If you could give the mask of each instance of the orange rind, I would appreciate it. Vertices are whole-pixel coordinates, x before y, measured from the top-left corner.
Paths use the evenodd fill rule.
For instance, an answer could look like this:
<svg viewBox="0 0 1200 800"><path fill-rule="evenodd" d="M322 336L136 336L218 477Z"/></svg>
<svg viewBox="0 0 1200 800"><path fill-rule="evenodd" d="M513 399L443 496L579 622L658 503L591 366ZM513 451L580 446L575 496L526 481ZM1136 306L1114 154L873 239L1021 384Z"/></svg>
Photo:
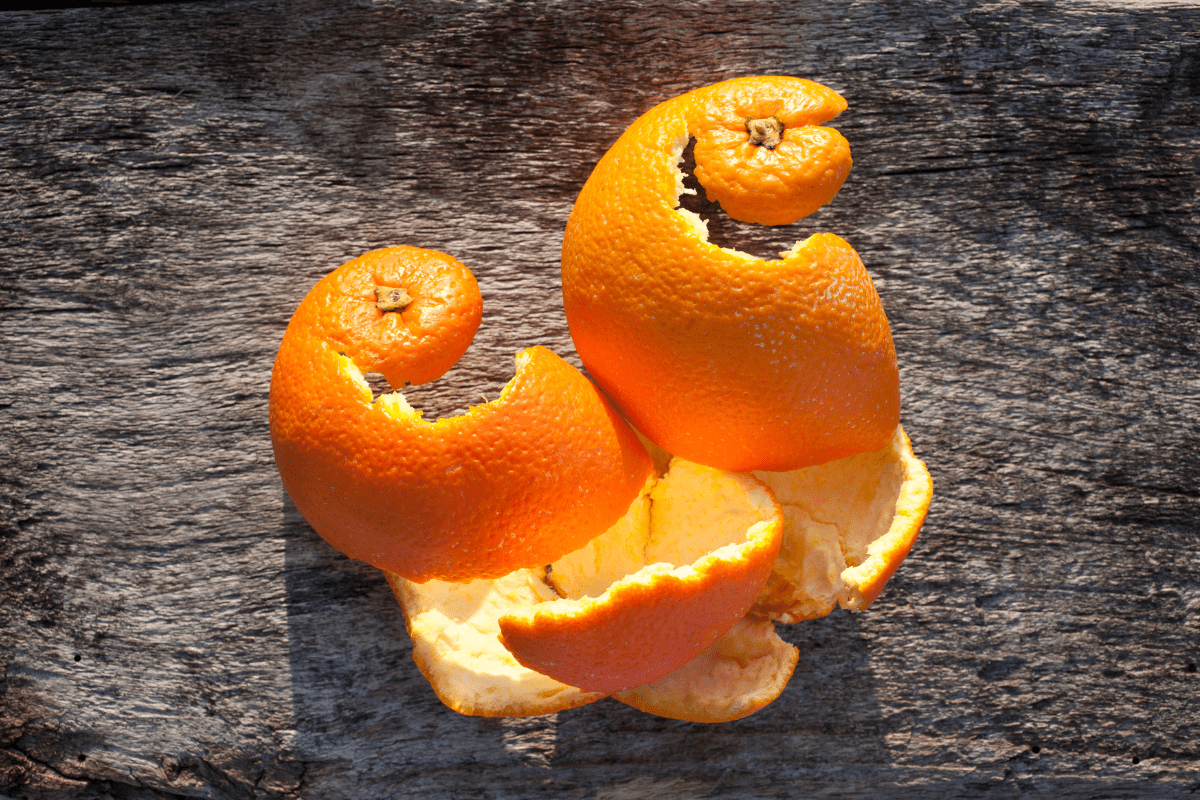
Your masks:
<svg viewBox="0 0 1200 800"><path fill-rule="evenodd" d="M339 551L414 581L497 578L521 568L542 566L580 547L621 517L654 468L632 430L584 375L547 349L533 346L517 354L515 375L496 400L470 408L464 415L426 422L398 390L375 398L363 373L380 372L393 387L435 379L463 354L479 323L481 303L474 277L451 256L417 248L389 248L360 256L321 279L300 305L287 328L274 365L270 394L270 427L276 462L289 496L312 527ZM393 311L383 309L405 290Z"/></svg>
<svg viewBox="0 0 1200 800"><path fill-rule="evenodd" d="M791 221L831 199L850 169L849 150L840 134L819 125L845 109L845 101L830 89L802 79L771 76L732 80L695 90L656 106L635 121L598 163L579 195L568 222L562 249L563 299L570 332L585 367L636 428L674 455L727 470L792 470L884 447L899 421L899 378L891 333L881 301L861 260L848 242L831 233L815 233L776 259L766 261L709 242L705 221L679 205L685 182L679 166L688 140L695 139L696 178L732 217L774 224ZM773 148L751 142L750 120L783 120L782 141Z"/></svg>
<svg viewBox="0 0 1200 800"><path fill-rule="evenodd" d="M811 214L834 198L853 166L849 144L838 131L820 125L843 113L848 103L836 92L812 81L769 77L757 79L736 79L692 94L692 108L687 109L688 134L695 138L696 176L711 201L718 202L729 216L739 221L769 225L787 225Z"/></svg>
<svg viewBox="0 0 1200 800"><path fill-rule="evenodd" d="M832 200L852 168L849 144L825 123L847 108L839 94L809 80L770 76L727 81L666 101L640 117L601 160L575 203L563 241L563 304L579 356L599 386L544 347L525 349L499 398L445 419L427 420L403 395L405 386L437 380L464 355L482 319L482 298L471 271L449 255L406 246L370 252L338 268L312 288L288 325L271 375L271 440L285 488L303 517L335 548L384 570L405 616L415 662L443 704L463 714L492 717L549 714L609 697L660 717L708 723L740 719L781 695L798 663L798 650L778 636L775 625L870 607L913 546L932 499L932 480L899 422L899 378L889 324L863 263L848 242L830 233L813 234L770 261L710 243L704 218L680 206L686 183L680 166L691 143L699 186L734 219L768 225L790 224ZM380 374L394 390L373 391L369 374Z"/></svg>
<svg viewBox="0 0 1200 800"><path fill-rule="evenodd" d="M584 692L520 665L500 643L498 617L516 607L555 600L557 596L544 580L545 570L522 569L498 579L455 583L433 580L419 585L392 573L385 574L402 608L413 647L413 659L442 702L459 713L477 716L527 716L551 713L581 706L606 696L602 693Z"/></svg>
<svg viewBox="0 0 1200 800"><path fill-rule="evenodd" d="M675 458L668 472L633 504L621 523L551 566L549 578L564 599L522 607L500 618L501 640L520 664L586 691L617 692L654 682L700 655L746 614L761 591L779 547L781 520L778 505L769 491L752 476L724 472Z"/></svg>
<svg viewBox="0 0 1200 800"><path fill-rule="evenodd" d="M522 569L498 579L454 583L434 580L419 585L392 573L385 573L403 611L413 647L413 658L441 701L459 713L480 716L526 716L551 713L581 706L606 696L607 692L581 690L522 665L500 641L500 618L564 603L559 593L604 592L611 583L643 567L651 554L667 553L678 559L690 556L679 548L697 550L702 544L676 541L694 526L708 542L739 538L731 532L760 524L752 520L766 513L772 528L780 523L770 495L752 477L728 475L677 460L672 478L663 485L651 479L620 520L584 548L561 559L550 569ZM742 617L696 657L650 683L615 695L618 700L651 713L683 720L717 722L740 718L768 704L784 690L797 660L797 651L776 636L772 622L759 618ZM705 499L696 505L688 493L698 490Z"/></svg>
<svg viewBox="0 0 1200 800"><path fill-rule="evenodd" d="M769 486L782 506L785 521L783 542L771 575L752 613L789 623L824 616L838 606L861 612L873 603L914 544L932 499L932 480L926 466L913 454L910 439L899 425L887 447L817 466L784 473L756 472L756 476Z"/></svg>
<svg viewBox="0 0 1200 800"><path fill-rule="evenodd" d="M690 662L650 684L615 694L613 698L643 711L665 717L695 722L712 723L732 721L756 712L777 698L786 688L798 661L798 649L779 638L772 621L747 617L739 621L715 643Z"/></svg>

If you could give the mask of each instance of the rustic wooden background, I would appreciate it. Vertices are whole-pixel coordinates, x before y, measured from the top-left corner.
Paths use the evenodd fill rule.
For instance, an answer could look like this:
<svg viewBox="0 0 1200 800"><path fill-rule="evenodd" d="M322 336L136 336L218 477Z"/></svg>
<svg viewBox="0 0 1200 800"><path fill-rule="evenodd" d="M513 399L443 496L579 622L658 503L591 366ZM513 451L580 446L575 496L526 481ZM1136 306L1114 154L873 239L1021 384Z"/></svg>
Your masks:
<svg viewBox="0 0 1200 800"><path fill-rule="evenodd" d="M8 798L698 798L899 797L1191 798L1200 796L1200 176L1200 6L1177 3L800 1L636 3L244 0L0 13L0 796ZM272 466L266 407L271 360L291 311L318 276L368 249L403 242L447 250L476 271L485 299L484 325L465 361L413 401L439 415L500 391L518 348L541 343L576 361L561 308L557 257L567 214L592 165L636 115L662 99L719 79L762 72L808 76L843 92L851 107L836 124L854 146L855 170L834 204L788 229L736 227L721 234L756 252L774 252L821 228L856 245L884 298L900 355L905 425L935 478L936 498L918 546L874 609L783 628L802 655L790 687L774 705L741 722L709 726L658 719L610 701L544 718L502 721L461 717L443 708L413 665L401 615L380 573L331 551L295 513Z"/></svg>

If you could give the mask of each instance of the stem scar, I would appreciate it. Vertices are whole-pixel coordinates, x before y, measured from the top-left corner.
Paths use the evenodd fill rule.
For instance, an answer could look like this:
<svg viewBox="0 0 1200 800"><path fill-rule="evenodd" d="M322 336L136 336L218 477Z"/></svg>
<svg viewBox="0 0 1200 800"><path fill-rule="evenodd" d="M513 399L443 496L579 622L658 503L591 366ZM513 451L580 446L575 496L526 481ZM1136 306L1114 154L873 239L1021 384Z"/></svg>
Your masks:
<svg viewBox="0 0 1200 800"><path fill-rule="evenodd" d="M764 146L768 149L774 149L782 140L784 125L777 117L773 116L768 118L746 119L746 127L749 134L749 143L758 146Z"/></svg>
<svg viewBox="0 0 1200 800"><path fill-rule="evenodd" d="M377 307L384 312L403 311L413 300L404 288L379 287L375 289Z"/></svg>

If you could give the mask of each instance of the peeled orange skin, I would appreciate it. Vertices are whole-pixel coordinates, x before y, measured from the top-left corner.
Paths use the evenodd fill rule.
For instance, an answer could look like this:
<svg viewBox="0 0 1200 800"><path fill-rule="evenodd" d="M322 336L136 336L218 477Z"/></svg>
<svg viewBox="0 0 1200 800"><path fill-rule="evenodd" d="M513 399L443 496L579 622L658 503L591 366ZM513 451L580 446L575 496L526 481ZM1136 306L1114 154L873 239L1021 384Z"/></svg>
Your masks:
<svg viewBox="0 0 1200 800"><path fill-rule="evenodd" d="M863 611L876 600L917 539L932 500L933 486L927 467L913 453L911 442L903 427L898 425L892 438L883 448L800 470L780 473L758 472L754 475L767 484L783 507L784 521L783 543L770 576L751 614L789 623L825 616L838 606L854 611Z"/></svg>
<svg viewBox="0 0 1200 800"><path fill-rule="evenodd" d="M563 299L571 335L586 369L640 431L670 453L726 470L792 470L884 446L898 422L900 399L895 350L880 299L858 255L842 238L828 233L815 234L777 260L765 261L709 243L700 218L678 208L683 179L677 167L689 137L695 137L696 177L737 218L776 224L793 221L833 197L849 169L849 150L836 132L817 126L846 107L833 90L793 77L740 78L699 89L656 106L634 122L600 161L580 193L567 225L562 252ZM773 150L750 144L745 119L773 116L784 121L783 142Z"/></svg>
<svg viewBox="0 0 1200 800"><path fill-rule="evenodd" d="M649 683L680 667L702 652L750 609L756 592L747 600L741 586L758 580L759 575L747 576L744 572L721 568L705 571L694 585L663 572L646 584L615 591L607 607L598 613L589 628L573 629L569 621L501 618L502 642L521 664L564 683L592 692L616 692ZM627 635L631 631L657 631L654 648L674 655L670 662L652 657L650 650L630 647ZM566 663L560 656L565 648L579 655ZM687 626L663 624L666 620L687 618ZM765 581L770 565L760 576Z"/></svg>
<svg viewBox="0 0 1200 800"><path fill-rule="evenodd" d="M500 640L520 664L569 685L591 692L617 692L654 682L697 657L747 614L766 582L779 548L782 524L778 503L762 483L748 475L730 474L677 460L651 494L653 506L673 520L662 527L652 524L645 552L658 554L645 566L613 583L598 596L582 596L519 608L499 618ZM700 540L730 541L693 559L698 541L687 541L690 534ZM725 498L708 492L686 493L686 488L722 486L733 489ZM682 496L658 493L667 485L686 487ZM624 536L633 529L614 526L606 535ZM635 501L622 523L640 515ZM592 547L568 557L592 559Z"/></svg>
<svg viewBox="0 0 1200 800"><path fill-rule="evenodd" d="M498 616L518 604L545 601L556 597L553 591L541 578L545 570L522 569L498 579L453 583L438 581L415 584L389 572L384 572L403 611L413 650L413 659L441 701L455 712L474 716L497 717L541 715L578 707L602 698L605 694L583 692L519 665L499 642Z"/></svg>
<svg viewBox="0 0 1200 800"><path fill-rule="evenodd" d="M362 372L382 372L393 386L435 379L461 356L479 323L481 305L477 285L467 269L447 255L415 248L389 248L357 257L321 280L300 305L287 328L274 365L270 394L271 437L284 487L303 516L321 536L341 552L419 583L433 578L454 581L499 577L522 567L541 566L581 546L621 516L653 470L652 462L632 431L590 381L546 348L532 347L518 354L516 374L496 401L473 407L464 415L427 423L396 392L374 400ZM375 301L377 286L406 288L413 302L401 311L382 312Z"/></svg>
<svg viewBox="0 0 1200 800"><path fill-rule="evenodd" d="M738 622L713 645L683 666L652 683L613 695L614 699L648 713L691 722L715 723L736 720L756 712L777 698L787 686L800 656L797 648L781 640L770 620L747 616Z"/></svg>

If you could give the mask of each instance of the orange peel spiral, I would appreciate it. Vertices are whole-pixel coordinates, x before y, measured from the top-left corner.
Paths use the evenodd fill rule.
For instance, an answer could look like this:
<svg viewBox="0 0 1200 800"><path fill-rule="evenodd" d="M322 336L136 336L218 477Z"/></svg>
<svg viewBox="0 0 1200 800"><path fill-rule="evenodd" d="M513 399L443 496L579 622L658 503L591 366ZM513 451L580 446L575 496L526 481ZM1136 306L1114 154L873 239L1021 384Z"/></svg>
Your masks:
<svg viewBox="0 0 1200 800"><path fill-rule="evenodd" d="M858 255L845 240L831 233L817 233L768 262L709 243L704 221L679 205L684 186L679 164L689 138L695 138L696 178L732 217L773 224L793 221L831 199L850 169L849 150L840 134L816 124L845 109L845 101L830 89L802 79L769 76L733 80L698 89L658 105L634 122L601 160L582 189L568 222L562 250L563 297L570 331L583 364L639 431L674 455L731 471L796 469L875 449L887 443L899 420L900 396L895 350L882 304ZM782 140L773 148L751 142L747 120L782 119Z"/></svg>
<svg viewBox="0 0 1200 800"><path fill-rule="evenodd" d="M477 285L467 268L448 255L416 248L398 247L374 251L347 263L321 280L301 303L286 330L273 369L270 396L270 427L276 462L290 498L315 530L341 552L415 581L495 578L520 568L543 565L585 544L620 517L654 469L648 455L628 426L587 378L549 350L536 346L518 353L516 373L497 400L473 407L464 415L426 422L398 391L375 398L362 373L379 371L394 387L436 379L463 354L480 322L482 305ZM387 306L393 298L391 289L404 288L409 303L399 311L382 311L380 287Z"/></svg>

